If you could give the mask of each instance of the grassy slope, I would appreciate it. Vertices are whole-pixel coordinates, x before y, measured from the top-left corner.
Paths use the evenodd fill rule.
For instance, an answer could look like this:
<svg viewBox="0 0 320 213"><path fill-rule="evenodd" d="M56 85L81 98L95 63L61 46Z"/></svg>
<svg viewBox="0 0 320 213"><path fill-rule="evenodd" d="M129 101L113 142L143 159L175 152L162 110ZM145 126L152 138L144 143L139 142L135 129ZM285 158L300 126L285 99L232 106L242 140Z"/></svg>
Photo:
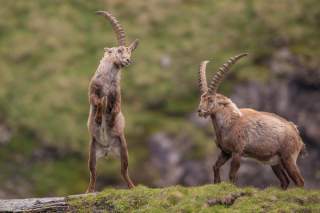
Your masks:
<svg viewBox="0 0 320 213"><path fill-rule="evenodd" d="M95 15L94 11L104 9L112 11L119 19L124 26L130 39L139 38L142 43L133 56L136 63L124 71L122 84L123 88L123 105L127 126L126 130L129 146L131 170L136 181L150 184L154 179L146 174L140 174L142 162L146 162L148 158L146 139L155 132L162 130L176 136L185 128L186 137L195 144L194 152L188 156L200 158L213 151L211 140L205 132L200 130L186 119L189 113L194 111L198 103L197 71L200 61L206 59L214 59L208 68L209 75L230 56L245 51L251 52L251 56L237 65L227 81L222 85L221 92L228 93L235 82L256 79L263 81L268 79L267 65L264 63L277 49L276 41L287 41L289 49L300 57L307 59L306 63L318 66L320 51L318 39L320 31L318 27L319 5L317 0L293 1L289 0L277 1L213 1L209 0L199 1L190 0L186 1L160 0L147 1L105 0L90 1L84 0L57 1L25 0L8 1L0 0L0 121L12 128L13 136L9 144L0 148L0 172L1 190L17 192L15 185L31 186L20 191L19 197L27 194L40 195L61 195L84 192L88 177L86 161L88 138L86 127L86 120L88 108L87 95L88 82L96 67L104 47L114 45L115 37L109 24L102 18ZM99 177L110 184L121 183L118 164L113 160L99 167ZM38 157L44 147L51 147L58 155ZM171 65L167 68L161 67L160 62L165 55L171 58Z"/></svg>
<svg viewBox="0 0 320 213"><path fill-rule="evenodd" d="M151 189L143 186L139 186L132 190L124 190L108 189L96 195L92 195L85 198L79 198L68 201L74 209L79 209L84 212L94 209L99 209L112 212L291 212L295 211L302 212L320 212L320 191L314 191L295 188L284 191L274 188L269 188L265 190L259 190L252 188L238 188L233 185L227 183L223 183L218 185L208 185L197 187L185 187L177 186L160 189ZM243 192L243 196L238 197L233 204L225 204L208 205L214 199L224 199L233 195Z"/></svg>

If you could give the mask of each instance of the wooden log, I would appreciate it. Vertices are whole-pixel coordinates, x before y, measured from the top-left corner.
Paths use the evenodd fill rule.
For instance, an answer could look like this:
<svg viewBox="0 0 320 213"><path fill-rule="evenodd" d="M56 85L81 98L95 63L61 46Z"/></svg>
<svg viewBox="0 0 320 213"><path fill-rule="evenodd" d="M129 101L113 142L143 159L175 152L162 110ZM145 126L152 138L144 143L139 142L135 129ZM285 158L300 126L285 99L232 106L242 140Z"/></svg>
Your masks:
<svg viewBox="0 0 320 213"><path fill-rule="evenodd" d="M61 212L72 211L69 206L67 201L76 198L84 197L88 195L89 194L81 194L79 195L73 195L65 197L56 197L38 198L16 199L12 199L0 200L0 212Z"/></svg>

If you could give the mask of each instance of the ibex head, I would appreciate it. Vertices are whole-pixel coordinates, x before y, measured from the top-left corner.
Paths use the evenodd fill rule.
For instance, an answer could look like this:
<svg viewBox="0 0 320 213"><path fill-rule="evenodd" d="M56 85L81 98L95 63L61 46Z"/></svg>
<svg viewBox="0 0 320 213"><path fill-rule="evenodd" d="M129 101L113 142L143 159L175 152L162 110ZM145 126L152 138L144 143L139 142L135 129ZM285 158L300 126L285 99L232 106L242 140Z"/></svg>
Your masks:
<svg viewBox="0 0 320 213"><path fill-rule="evenodd" d="M198 113L200 117L206 117L213 113L218 109L223 106L227 104L225 99L218 99L219 95L217 94L217 90L224 77L234 63L241 58L247 55L247 53L244 53L231 58L224 64L220 67L218 71L213 77L208 88L207 84L206 75L206 66L209 61L203 61L200 66L199 73L199 85L201 93L201 96L199 105L198 109Z"/></svg>
<svg viewBox="0 0 320 213"><path fill-rule="evenodd" d="M103 16L109 20L111 24L113 29L116 34L118 42L118 47L104 48L105 52L105 57L111 58L115 65L119 67L123 67L127 66L132 62L131 58L131 54L137 47L139 43L137 39L132 42L129 46L126 45L126 41L124 29L123 28L117 20L111 13L104 11L97 11L96 13Z"/></svg>

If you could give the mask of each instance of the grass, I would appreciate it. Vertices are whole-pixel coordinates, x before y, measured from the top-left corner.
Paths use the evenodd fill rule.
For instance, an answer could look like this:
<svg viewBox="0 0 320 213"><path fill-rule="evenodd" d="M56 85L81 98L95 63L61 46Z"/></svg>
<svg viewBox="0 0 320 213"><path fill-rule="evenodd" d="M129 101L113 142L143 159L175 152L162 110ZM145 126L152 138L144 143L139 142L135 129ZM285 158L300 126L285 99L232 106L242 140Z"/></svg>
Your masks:
<svg viewBox="0 0 320 213"><path fill-rule="evenodd" d="M199 212L320 212L320 191L316 191L293 188L285 191L275 188L269 188L264 190L260 190L253 188L239 188L228 183L222 183L217 185L207 185L196 187L189 187L175 186L159 189L153 189L143 186L139 186L131 190L127 190L107 189L95 195L92 194L86 197L70 198L68 202L71 206L71 210L76 210L82 212L89 212L95 210L99 210L107 212ZM235 200L233 204L222 204L210 205L210 200L217 199L221 199L239 193L243 194Z"/></svg>

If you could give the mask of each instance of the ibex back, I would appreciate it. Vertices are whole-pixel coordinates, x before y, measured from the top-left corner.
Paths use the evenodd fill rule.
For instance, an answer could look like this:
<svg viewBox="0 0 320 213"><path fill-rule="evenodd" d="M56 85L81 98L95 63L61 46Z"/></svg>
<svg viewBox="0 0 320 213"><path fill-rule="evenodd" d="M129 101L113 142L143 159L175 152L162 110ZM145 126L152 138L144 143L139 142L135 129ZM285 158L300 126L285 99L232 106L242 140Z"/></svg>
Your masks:
<svg viewBox="0 0 320 213"><path fill-rule="evenodd" d="M117 47L105 48L104 55L95 73L90 82L89 89L89 95L90 109L88 121L88 127L91 139L90 144L89 159L90 181L87 192L92 192L95 190L96 176L96 160L110 154L120 157L121 161L121 175L126 182L129 188L135 187L128 174L128 153L127 146L124 134L125 119L121 111L121 95L120 80L121 68L128 66L131 62L131 54L136 48L138 44L137 40L126 46L125 32L117 20L109 12L100 11L96 13L103 16L111 22L113 29L117 35L118 45Z"/></svg>
<svg viewBox="0 0 320 213"><path fill-rule="evenodd" d="M207 60L201 63L199 71L199 85L202 94L198 110L199 116L204 117L210 116L215 130L217 146L221 149L221 153L217 161L213 167L214 175L214 183L220 182L220 169L231 157L231 165L229 177L232 182L236 182L236 174L240 166L240 160L241 156L253 158L263 163L271 165L273 171L280 181L283 189L287 188L289 184L289 176L297 186L303 186L304 182L296 163L299 154L304 150L305 146L300 137L299 132L294 124L277 115L270 113L256 111L252 109L240 109L228 98L216 92L219 85L230 68L237 60L248 54L242 54L231 58L227 63L220 67L218 72L214 75L208 88L205 75Z"/></svg>

